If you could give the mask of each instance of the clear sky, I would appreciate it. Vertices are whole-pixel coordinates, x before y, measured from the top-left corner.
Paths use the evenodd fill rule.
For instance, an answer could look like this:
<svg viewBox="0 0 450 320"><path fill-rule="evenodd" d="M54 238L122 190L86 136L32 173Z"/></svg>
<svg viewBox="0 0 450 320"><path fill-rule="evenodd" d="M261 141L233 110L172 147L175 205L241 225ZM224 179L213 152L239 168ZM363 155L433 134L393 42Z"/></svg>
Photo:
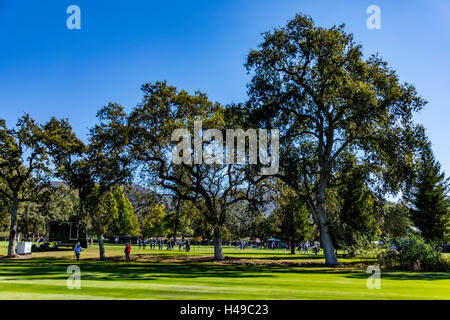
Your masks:
<svg viewBox="0 0 450 320"><path fill-rule="evenodd" d="M224 104L243 101L246 97L246 84L249 79L243 66L247 53L262 40L261 33L275 27L283 25L298 12L309 14L319 25L328 26L345 23L347 31L354 33L355 40L362 44L367 55L378 52L398 73L403 81L413 83L429 104L415 119L426 127L436 155L447 175L450 171L450 87L450 0L405 1L401 0L353 0L332 1L314 0L208 0L182 1L124 0L120 1L80 0L50 0L42 1L0 0L0 118L6 119L9 126L13 126L19 116L26 112L39 121L46 121L52 116L68 118L79 135L84 138L88 128L95 123L96 110L109 102L118 102L129 110L141 100L140 87L143 83L163 80L192 92L198 89L207 93L211 98ZM66 28L67 8L72 3L81 8L81 30L70 30ZM366 25L368 5L377 4L381 10L381 30L369 30Z"/></svg>

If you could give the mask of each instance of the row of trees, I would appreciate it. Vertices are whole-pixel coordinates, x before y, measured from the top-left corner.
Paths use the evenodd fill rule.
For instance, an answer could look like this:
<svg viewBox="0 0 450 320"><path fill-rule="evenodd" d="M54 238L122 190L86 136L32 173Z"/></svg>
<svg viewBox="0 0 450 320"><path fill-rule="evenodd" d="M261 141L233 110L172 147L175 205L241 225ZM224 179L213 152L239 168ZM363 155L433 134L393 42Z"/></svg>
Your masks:
<svg viewBox="0 0 450 320"><path fill-rule="evenodd" d="M11 217L9 256L14 256L14 243L17 230L17 211L22 203L29 203L47 194L49 177L55 177L65 182L79 196L79 211L88 219L99 240L100 258L104 259L103 237L114 211L102 209L112 207L114 188L138 180L156 192L163 190L190 207L212 229L215 246L215 260L223 259L221 238L225 223L240 205L243 215L257 221L266 219L264 213L271 204L277 207L275 219L278 230L286 230L286 241L293 243L307 234L311 223L319 234L327 265L338 264L334 248L340 242L350 242L378 231L376 217L387 194L411 195L414 222L419 226L430 221L426 215L434 215L433 226L429 231L422 225L425 234L441 239L438 226L444 225L448 219L448 200L443 176L434 160L423 127L413 122L413 115L426 104L412 85L400 82L398 75L378 56L364 58L361 45L354 42L352 35L345 32L343 26L327 28L316 26L310 17L298 15L284 26L265 33L261 44L248 55L246 65L251 80L248 86L248 100L244 103L225 106L211 100L202 92L191 94L162 82L143 84L143 100L128 114L121 105L111 103L98 111L99 124L90 129L87 145L77 138L67 120L52 119L44 125L37 124L27 115L21 118L14 129L7 129L5 122L0 122L0 196ZM235 149L216 143L223 140L218 135L226 129L257 129L280 129L279 171L271 177L258 174L264 165L216 161L224 154L235 157ZM194 149L193 163L175 164L172 160L172 151L179 141L172 141L171 137L176 129L187 129L203 154ZM152 217L162 215L163 208L156 206L142 228L152 230L159 227ZM193 130L195 121L202 121L203 129L216 129L208 132L210 139L202 139ZM246 138L247 131L228 137L234 143ZM178 156L188 160L192 154L192 148L184 148ZM178 232L179 216L175 213L174 235ZM421 198L420 194L427 194L434 193L433 201ZM269 153L278 156L276 149L270 149Z"/></svg>

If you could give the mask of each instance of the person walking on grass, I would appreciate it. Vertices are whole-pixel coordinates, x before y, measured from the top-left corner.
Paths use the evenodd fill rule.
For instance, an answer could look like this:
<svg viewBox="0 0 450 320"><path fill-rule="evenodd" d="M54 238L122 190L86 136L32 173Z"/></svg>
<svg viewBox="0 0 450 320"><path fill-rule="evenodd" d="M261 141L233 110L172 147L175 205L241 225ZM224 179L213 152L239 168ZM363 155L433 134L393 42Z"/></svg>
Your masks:
<svg viewBox="0 0 450 320"><path fill-rule="evenodd" d="M76 256L77 262L79 262L80 256L81 250L82 252L82 246L81 248L80 243L76 243L78 244L74 247L74 251Z"/></svg>
<svg viewBox="0 0 450 320"><path fill-rule="evenodd" d="M126 243L125 250L124 249L125 257L127 262L131 261L130 257L131 247L129 243Z"/></svg>

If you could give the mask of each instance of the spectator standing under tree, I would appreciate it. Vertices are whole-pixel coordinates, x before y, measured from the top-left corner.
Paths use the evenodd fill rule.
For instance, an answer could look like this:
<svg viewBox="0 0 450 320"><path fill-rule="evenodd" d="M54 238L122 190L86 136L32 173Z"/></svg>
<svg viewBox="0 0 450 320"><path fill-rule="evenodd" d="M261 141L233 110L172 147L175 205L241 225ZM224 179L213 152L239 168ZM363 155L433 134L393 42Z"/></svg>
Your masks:
<svg viewBox="0 0 450 320"><path fill-rule="evenodd" d="M81 248L80 243L76 243L78 244L74 247L74 251L76 256L77 262L79 262L80 256L81 250L82 252L82 246Z"/></svg>
<svg viewBox="0 0 450 320"><path fill-rule="evenodd" d="M320 247L319 242L316 241L315 244L315 250L316 256L320 250Z"/></svg>
<svg viewBox="0 0 450 320"><path fill-rule="evenodd" d="M130 258L131 247L129 243L127 243L125 247L124 254L125 252L125 257L127 262L132 260Z"/></svg>
<svg viewBox="0 0 450 320"><path fill-rule="evenodd" d="M309 249L310 245L309 241L306 241L305 244L304 249L305 247L305 253L308 254L309 254Z"/></svg>
<svg viewBox="0 0 450 320"><path fill-rule="evenodd" d="M186 251L189 252L190 252L190 242L188 238L186 241Z"/></svg>

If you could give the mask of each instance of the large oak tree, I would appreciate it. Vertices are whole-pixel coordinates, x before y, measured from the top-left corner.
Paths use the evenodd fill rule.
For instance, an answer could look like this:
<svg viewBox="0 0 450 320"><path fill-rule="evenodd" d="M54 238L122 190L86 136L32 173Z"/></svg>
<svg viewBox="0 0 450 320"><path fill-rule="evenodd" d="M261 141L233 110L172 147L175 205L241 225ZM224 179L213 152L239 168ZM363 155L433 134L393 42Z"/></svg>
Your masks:
<svg viewBox="0 0 450 320"><path fill-rule="evenodd" d="M15 248L18 229L18 211L21 204L37 200L41 192L49 188L48 180L50 172L49 165L49 160L47 150L43 143L44 135L43 127L35 122L30 116L26 114L18 120L15 128L8 129L4 120L0 119L0 199L4 207L6 207L10 215L10 230L8 250L8 257L14 257L16 254Z"/></svg>
<svg viewBox="0 0 450 320"><path fill-rule="evenodd" d="M208 162L204 154L199 154L200 161L185 162L178 164L172 161L172 152L179 141L172 141L171 137L173 132L178 129L186 129L194 137L194 121L202 121L203 129L210 129L225 130L225 125L231 130L233 124L227 117L227 111L221 104L211 102L204 93L197 92L193 95L162 82L144 84L142 88L144 95L142 102L132 112L129 117L130 142L134 159L138 163L146 185L155 184L174 193L179 199L189 201L201 212L214 229L215 260L223 260L221 235L226 216L232 205L238 202L250 200L255 192L254 184L250 183L249 177L244 165L240 164ZM224 145L215 145L213 153L210 148L217 137L212 141L201 139L202 149L211 151L210 155L226 154ZM192 143L189 137L188 145Z"/></svg>
<svg viewBox="0 0 450 320"><path fill-rule="evenodd" d="M397 191L410 173L407 166L411 163L416 141L422 136L422 128L412 123L412 112L420 110L425 103L418 95L413 85L400 83L399 76L378 56L364 57L361 46L355 43L352 35L345 32L343 26L327 28L316 26L310 16L298 15L284 26L263 34L264 39L256 50L251 50L247 59L246 66L252 77L249 87L248 115L254 126L280 129L280 178L306 197L309 208L318 226L327 264L333 265L338 263L334 250L330 233L326 199L327 189L331 187L338 168L337 163L343 152L351 153L370 163L378 181L383 181L382 188L393 192Z"/></svg>
<svg viewBox="0 0 450 320"><path fill-rule="evenodd" d="M74 133L68 121L64 119L60 120L53 118L46 126L44 130L48 131L46 142L52 156L55 167L55 175L67 183L72 188L78 191L80 202L80 214L90 222L92 231L96 234L99 242L99 252L101 261L106 259L103 241L104 235L114 213L107 210L111 201L110 191L114 188L130 181L131 175L131 162L125 147L127 143L126 115L121 106L114 104L110 104L100 109L97 115L101 122L90 129L88 144L83 143Z"/></svg>

